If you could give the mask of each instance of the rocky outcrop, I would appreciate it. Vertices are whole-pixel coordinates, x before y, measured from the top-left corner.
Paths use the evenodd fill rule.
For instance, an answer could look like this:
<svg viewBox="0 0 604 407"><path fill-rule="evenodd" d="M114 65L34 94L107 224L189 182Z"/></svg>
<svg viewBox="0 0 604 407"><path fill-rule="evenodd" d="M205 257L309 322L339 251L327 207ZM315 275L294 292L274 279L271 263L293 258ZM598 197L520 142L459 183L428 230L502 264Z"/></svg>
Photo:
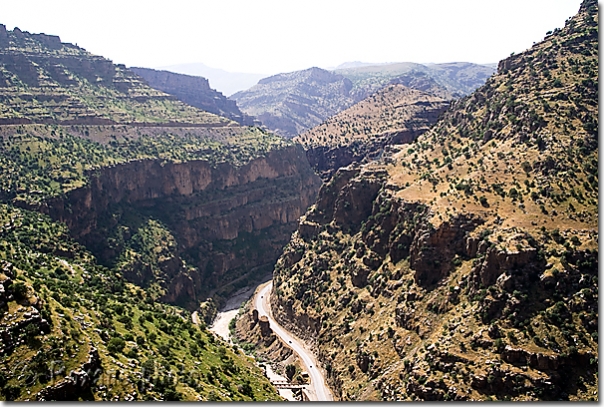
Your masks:
<svg viewBox="0 0 604 407"><path fill-rule="evenodd" d="M533 351L526 345L505 345L511 339L518 340L508 332L514 324L534 318L540 303L552 305L551 298L562 295L574 299L567 304L560 302L541 315L556 324L572 320L572 311L594 313L595 297L590 286L596 260L592 251L571 250L565 255L567 271L553 277L547 275L541 247L530 234L516 232L508 239L516 251L505 249L489 240L490 230L483 231L485 219L475 213L460 213L436 224L430 206L420 202L410 202L394 197L379 166L343 167L321 189L315 205L302 217L297 231L276 265L271 306L279 323L309 341L315 348L323 366L330 366L329 383L340 397L346 398L344 379L348 373L354 380L359 371L371 380L383 374L376 359L361 347L372 343L371 335L378 336L378 344L386 338L374 331L368 338L356 340L356 348L345 348L339 337L363 334L377 302L388 301L396 305L392 307L395 325L388 328L394 348L407 367L392 381L377 385L384 398L393 399L401 395L424 400L468 400L472 391L499 397L520 397L527 394L549 400L566 397L567 384L560 380L559 369L566 367L573 371L580 371L594 364L594 352L570 347L572 354L561 352L554 343L555 352ZM424 358L406 358L413 345L434 337L436 320L433 316L469 306L487 326L476 332L469 328L459 329L453 318L441 327L450 333L442 335L448 345L454 332L458 332L461 343L444 351L424 342ZM485 374L469 375L461 370L475 364L465 353L470 346L474 350L498 354L496 364L490 361ZM434 372L463 377L460 386L450 386L434 378ZM584 317L585 331L595 329L594 320ZM334 370L338 357L342 359L347 369ZM460 264L469 264L462 279L459 274ZM398 370L402 364L394 362L389 369ZM538 296L532 304L525 293ZM400 377L407 377L403 390L400 386ZM321 304L321 313L309 304ZM470 310L462 312L463 318L470 318ZM364 325L351 326L358 320L364 320ZM385 344L373 348L381 353ZM341 353L353 353L347 359ZM529 373L518 374L517 368ZM505 332L495 321L506 327Z"/></svg>
<svg viewBox="0 0 604 407"><path fill-rule="evenodd" d="M10 355L16 347L35 336L40 334L45 335L49 333L51 329L50 322L39 313L42 308L43 301L34 296L28 297L29 288L20 281L14 283L15 271L12 263L4 261L0 261L0 273L4 275L0 277L0 308L7 311L0 314L0 352ZM12 312L8 311L8 302L16 300L20 303Z"/></svg>
<svg viewBox="0 0 604 407"><path fill-rule="evenodd" d="M339 169L355 163L361 164L373 161L379 159L387 149L387 146L395 144L406 144L410 143L426 130L402 130L390 132L374 137L370 140L365 142L361 141L355 141L348 145L342 146L323 146L309 147L306 151L307 158L311 166L321 177L325 181L329 180L335 173Z"/></svg>
<svg viewBox="0 0 604 407"><path fill-rule="evenodd" d="M511 252L499 250L494 247L490 247L486 252L483 260L476 265L473 271L477 279L477 285L488 287L499 281L504 282L500 277L504 271L513 271L522 269L525 274L536 276L545 268L545 261L543 257L539 257L537 248L529 247L519 251Z"/></svg>
<svg viewBox="0 0 604 407"><path fill-rule="evenodd" d="M418 230L410 246L410 266L416 270L415 279L421 286L428 287L443 279L453 267L451 262L455 255L462 255L468 257L464 241L467 235L484 221L474 216L461 215L449 221L444 222L436 228L426 223Z"/></svg>
<svg viewBox="0 0 604 407"><path fill-rule="evenodd" d="M79 369L72 370L65 378L52 385L47 386L36 394L36 401L75 401L89 393L91 388L98 377L102 370L100 357L96 348L90 345L90 348L87 359Z"/></svg>
<svg viewBox="0 0 604 407"><path fill-rule="evenodd" d="M268 319L267 317L263 315L258 318L258 324L260 328L260 332L263 337L266 337L270 336L273 332L271 328L270 329L270 324Z"/></svg>
<svg viewBox="0 0 604 407"><path fill-rule="evenodd" d="M234 100L227 99L223 94L211 88L207 79L199 76L193 76L145 68L132 67L130 70L144 79L149 86L169 94L190 105L211 113L228 118L239 123L239 124L248 126L261 124L251 117L241 112Z"/></svg>
<svg viewBox="0 0 604 407"><path fill-rule="evenodd" d="M551 370L556 371L561 367L565 365L587 365L589 361L594 355L590 353L582 353L570 356L562 356L558 354L545 354L537 352L532 352L525 349L512 347L507 345L501 354L501 359L511 364L522 365L527 365L533 368L543 371L547 371Z"/></svg>

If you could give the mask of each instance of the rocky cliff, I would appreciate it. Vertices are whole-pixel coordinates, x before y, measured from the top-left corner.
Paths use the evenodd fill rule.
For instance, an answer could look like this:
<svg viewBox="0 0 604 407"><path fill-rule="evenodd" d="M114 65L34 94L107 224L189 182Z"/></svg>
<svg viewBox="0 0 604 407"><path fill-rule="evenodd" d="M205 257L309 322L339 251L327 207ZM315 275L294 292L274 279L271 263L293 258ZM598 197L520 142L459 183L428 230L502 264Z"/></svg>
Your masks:
<svg viewBox="0 0 604 407"><path fill-rule="evenodd" d="M597 115L597 2L584 1L577 15L532 48L501 63L499 72L468 97L455 102L436 125L412 143L377 162L340 169L320 190L316 204L306 213L275 268L272 308L283 324L313 343L334 390L342 400L598 400L598 254Z"/></svg>
<svg viewBox="0 0 604 407"><path fill-rule="evenodd" d="M130 70L143 78L148 85L152 87L175 97L185 103L216 115L228 118L242 125L248 126L259 124L251 117L241 112L238 107L235 101L228 99L221 93L211 88L207 79L202 77L180 74L167 71L163 71L145 68L132 67Z"/></svg>
<svg viewBox="0 0 604 407"><path fill-rule="evenodd" d="M260 268L271 268L296 226L298 218L314 200L321 181L311 170L300 147L291 146L267 154L239 167L225 162L214 166L206 161L191 161L177 163L154 160L136 161L98 170L91 174L87 186L69 192L66 197L49 201L41 208L55 219L66 223L74 237L91 250L104 263L111 266L118 264L128 279L145 287L161 281L162 300L194 308L210 294L241 277L253 279ZM143 229L151 220L175 242L154 264L128 257L125 252L133 252L130 241L136 239L139 228ZM163 247L161 241L148 248L152 251Z"/></svg>

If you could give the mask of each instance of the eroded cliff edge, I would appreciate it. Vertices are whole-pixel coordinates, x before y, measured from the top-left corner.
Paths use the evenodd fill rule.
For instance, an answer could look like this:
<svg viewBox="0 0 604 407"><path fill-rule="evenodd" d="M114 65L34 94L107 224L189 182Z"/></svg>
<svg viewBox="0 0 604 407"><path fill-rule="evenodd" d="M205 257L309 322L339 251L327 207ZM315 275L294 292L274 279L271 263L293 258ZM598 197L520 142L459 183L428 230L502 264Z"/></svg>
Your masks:
<svg viewBox="0 0 604 407"><path fill-rule="evenodd" d="M90 172L88 185L46 202L42 210L55 219L66 223L74 237L93 252L103 264L120 268L125 279L146 287L156 284L162 300L194 308L200 301L235 280L239 281L271 268L296 226L299 217L314 200L321 182L310 168L301 147L292 145L281 149L271 151L239 167L226 162L214 164L200 160L180 163L155 159L128 162ZM154 241L154 245L145 246L145 236Z"/></svg>

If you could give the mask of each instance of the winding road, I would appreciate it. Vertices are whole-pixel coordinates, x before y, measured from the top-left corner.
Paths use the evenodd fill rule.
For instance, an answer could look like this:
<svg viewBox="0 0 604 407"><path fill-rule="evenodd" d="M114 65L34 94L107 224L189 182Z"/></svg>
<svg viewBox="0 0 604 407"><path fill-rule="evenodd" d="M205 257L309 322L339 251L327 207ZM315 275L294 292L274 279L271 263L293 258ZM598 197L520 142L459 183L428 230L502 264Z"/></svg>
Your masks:
<svg viewBox="0 0 604 407"><path fill-rule="evenodd" d="M313 354L305 347L303 342L287 331L274 320L270 312L269 299L272 287L272 280L256 294L254 305L260 316L264 315L268 318L271 328L276 335L279 336L284 343L297 353L305 365L311 380L311 391L316 397L317 401L333 401L333 396L329 388L326 386L323 374L317 365L317 362Z"/></svg>

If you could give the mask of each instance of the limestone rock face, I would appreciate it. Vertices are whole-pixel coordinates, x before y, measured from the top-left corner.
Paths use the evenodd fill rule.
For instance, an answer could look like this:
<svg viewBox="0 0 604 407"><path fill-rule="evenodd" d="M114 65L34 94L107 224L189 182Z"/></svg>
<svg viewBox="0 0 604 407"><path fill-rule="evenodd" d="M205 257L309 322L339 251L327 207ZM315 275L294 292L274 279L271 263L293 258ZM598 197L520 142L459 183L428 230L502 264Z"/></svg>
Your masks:
<svg viewBox="0 0 604 407"><path fill-rule="evenodd" d="M438 228L434 228L427 224L419 231L412 243L410 249L410 264L416 271L416 278L419 284L426 286L432 285L443 278L452 268L451 261L456 254L468 255L465 251L464 238L483 221L475 217L462 215L453 219L453 222L444 222Z"/></svg>
<svg viewBox="0 0 604 407"><path fill-rule="evenodd" d="M75 401L83 394L90 391L91 386L98 376L102 369L100 357L97 349L91 346L89 352L87 360L82 364L80 368L73 370L63 379L54 384L47 386L36 394L36 401Z"/></svg>
<svg viewBox="0 0 604 407"><path fill-rule="evenodd" d="M258 322L258 323L260 327L261 334L263 337L267 337L271 335L272 333L272 329L270 328L270 324L268 318L264 315L259 317Z"/></svg>
<svg viewBox="0 0 604 407"><path fill-rule="evenodd" d="M204 161L192 161L177 163L154 160L138 161L102 169L92 176L88 186L69 192L65 198L50 201L41 209L56 219L66 223L74 237L88 247L103 261L111 264L123 249L106 244L107 236L122 223L121 219L128 210L150 214L176 236L176 248L158 251L158 262L166 290L163 300L189 306L193 309L215 288L256 269L269 267L276 260L301 216L314 199L321 181L309 167L301 147L292 146L280 150L276 150L241 167L236 167L226 163L214 166ZM145 287L157 277L144 262L135 262L132 268L124 270L125 277Z"/></svg>

